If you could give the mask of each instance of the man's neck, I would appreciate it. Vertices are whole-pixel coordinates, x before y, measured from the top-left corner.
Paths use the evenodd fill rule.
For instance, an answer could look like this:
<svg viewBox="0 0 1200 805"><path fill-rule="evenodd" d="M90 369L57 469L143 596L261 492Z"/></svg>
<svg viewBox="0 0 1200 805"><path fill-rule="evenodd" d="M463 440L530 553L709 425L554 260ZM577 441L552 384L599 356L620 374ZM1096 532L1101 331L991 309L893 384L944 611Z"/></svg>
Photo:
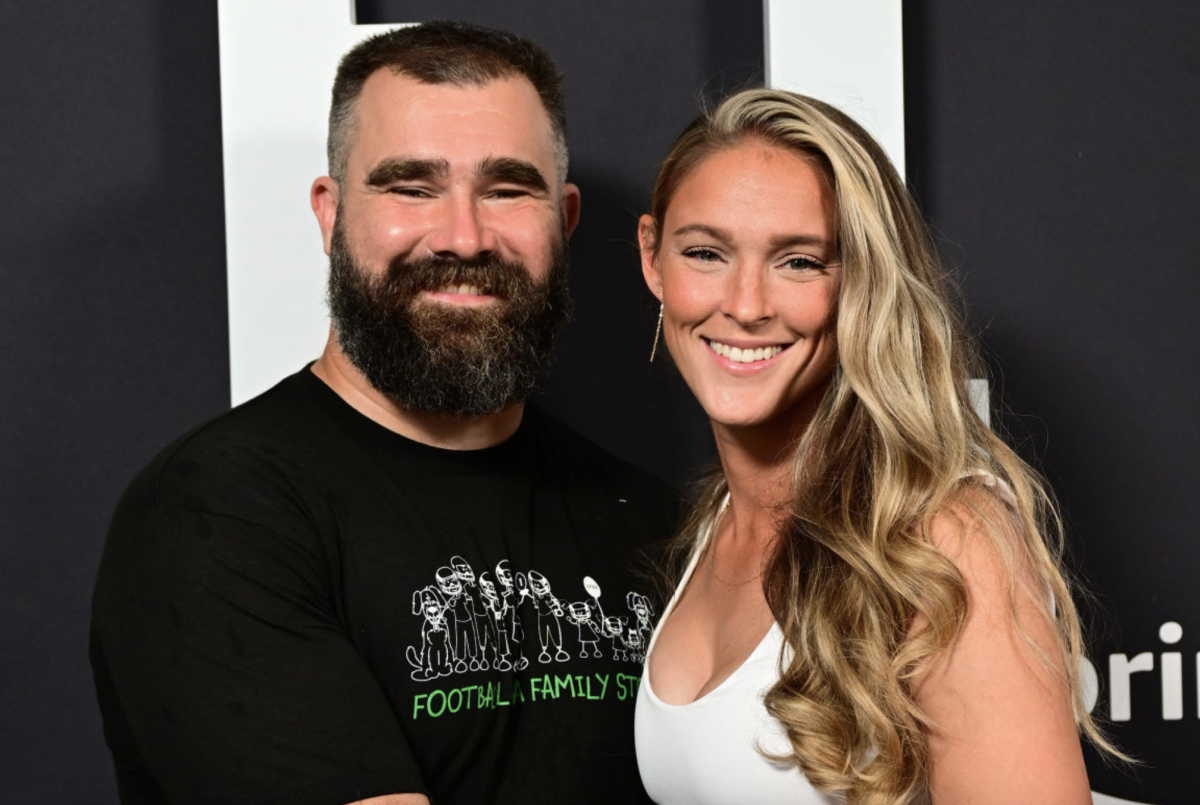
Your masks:
<svg viewBox="0 0 1200 805"><path fill-rule="evenodd" d="M491 447L504 442L514 434L522 421L523 404L516 404L497 413L475 418L465 418L448 414L417 412L401 409L372 386L366 378L341 350L332 332L322 355L312 366L312 372L354 409L378 424L409 439L434 447L453 450L476 450Z"/></svg>

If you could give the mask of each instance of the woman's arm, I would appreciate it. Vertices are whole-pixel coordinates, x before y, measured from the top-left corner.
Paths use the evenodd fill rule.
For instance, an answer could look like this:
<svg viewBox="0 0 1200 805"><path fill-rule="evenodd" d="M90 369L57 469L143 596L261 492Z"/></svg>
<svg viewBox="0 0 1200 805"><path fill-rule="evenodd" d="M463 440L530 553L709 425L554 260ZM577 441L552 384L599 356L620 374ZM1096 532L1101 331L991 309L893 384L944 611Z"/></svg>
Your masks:
<svg viewBox="0 0 1200 805"><path fill-rule="evenodd" d="M969 613L959 637L920 679L914 689L916 700L933 723L928 733L930 757L930 784L934 803L1022 805L1089 805L1091 797L1069 691L1062 670L1063 657L1045 603L1035 600L1037 582L1030 582L1017 523L1004 504L983 490L968 491L971 506L956 504L933 519L930 541L955 563L965 580ZM1015 613L1010 605L1009 576L996 543L1012 546L1017 583ZM985 531L985 523L999 532L994 539ZM1045 656L1040 658L1030 639Z"/></svg>

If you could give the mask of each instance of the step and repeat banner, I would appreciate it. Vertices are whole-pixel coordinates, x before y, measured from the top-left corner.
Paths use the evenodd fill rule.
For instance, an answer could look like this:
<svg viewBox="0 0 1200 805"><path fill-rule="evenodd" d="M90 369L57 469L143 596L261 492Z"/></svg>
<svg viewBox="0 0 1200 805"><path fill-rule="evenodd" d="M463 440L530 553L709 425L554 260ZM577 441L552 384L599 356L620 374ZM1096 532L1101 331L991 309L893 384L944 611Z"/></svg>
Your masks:
<svg viewBox="0 0 1200 805"><path fill-rule="evenodd" d="M1133 7L1117 2L1022 2L1002 4L905 3L907 174L939 232L943 257L958 269L972 321L987 348L994 375L994 419L1045 471L1061 500L1074 564L1095 598L1083 604L1090 617L1090 672L1094 672L1093 713L1107 720L1114 742L1143 762L1139 768L1112 766L1090 756L1089 772L1097 801L1182 805L1200 802L1196 752L1200 744L1200 589L1194 489L1200 478L1200 431L1194 410L1200 387L1195 357L1200 341L1195 312L1200 225L1200 152L1192 145L1200 117L1200 57L1186 33L1200 24L1200 7L1178 3Z"/></svg>
<svg viewBox="0 0 1200 805"><path fill-rule="evenodd" d="M326 335L324 254L307 199L310 181L324 171L324 132L330 82L340 53L372 31L433 18L455 18L511 29L543 44L565 70L572 180L583 189L583 217L570 245L577 312L540 403L587 435L680 484L714 456L705 418L668 365L647 363L657 310L638 269L634 230L662 156L703 99L761 81L822 97L853 115L878 137L923 202L988 353L994 384L978 386L994 422L1046 471L1065 507L1073 563L1091 591L1090 706L1138 768L1088 759L1096 803L1162 805L1200 802L1190 757L1200 742L1200 649L1190 492L1199 479L1192 301L1200 289L1191 269L1200 250L1193 132L1200 121L1200 63L1189 40L1200 15L1180 5L1135 13L1116 1L1010 4L994 13L952 2L769 0L760 8L735 0L623 0L571 5L540 0L225 0L181 10L139 0L116 0L101 9L77 2L0 9L0 149L18 213L0 220L8 293L0 296L0 340L13 376L0 407L0 499L8 526L0 546L1 801L116 802L86 661L87 603L108 517L124 483L157 449L191 424L259 393L317 355Z"/></svg>

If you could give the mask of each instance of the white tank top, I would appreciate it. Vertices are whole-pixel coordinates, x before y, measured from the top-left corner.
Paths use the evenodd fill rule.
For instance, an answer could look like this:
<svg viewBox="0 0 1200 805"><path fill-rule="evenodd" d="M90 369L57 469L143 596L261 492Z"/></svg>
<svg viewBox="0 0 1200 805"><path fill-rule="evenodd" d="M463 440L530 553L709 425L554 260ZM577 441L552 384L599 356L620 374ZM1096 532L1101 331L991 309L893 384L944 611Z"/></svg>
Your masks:
<svg viewBox="0 0 1200 805"><path fill-rule="evenodd" d="M776 756L791 753L783 727L766 711L762 698L780 676L780 662L787 662L782 632L777 623L773 625L745 662L718 686L695 702L679 705L664 703L654 693L646 670L640 683L635 715L635 737L638 766L645 789L658 805L785 805L843 805L844 797L827 795L814 789L795 764L773 763L757 751L757 746ZM648 668L659 629L669 616L691 576L711 534L712 522L706 525L685 572L653 634L645 656ZM1015 497L1008 485L985 470L974 472L987 487L998 487L1000 498L1015 507ZM928 803L927 798L917 796L916 803Z"/></svg>
<svg viewBox="0 0 1200 805"><path fill-rule="evenodd" d="M791 754L783 727L764 709L763 696L779 677L783 635L778 625L774 623L746 661L718 686L696 701L679 706L663 702L653 693L648 672L644 672L639 689L635 717L635 737L638 764L644 787L658 805L840 805L846 800L826 795L814 789L794 763L773 763L757 751L757 747L774 754ZM655 631L646 654L648 666L659 628L666 620L692 574L710 536L710 523Z"/></svg>

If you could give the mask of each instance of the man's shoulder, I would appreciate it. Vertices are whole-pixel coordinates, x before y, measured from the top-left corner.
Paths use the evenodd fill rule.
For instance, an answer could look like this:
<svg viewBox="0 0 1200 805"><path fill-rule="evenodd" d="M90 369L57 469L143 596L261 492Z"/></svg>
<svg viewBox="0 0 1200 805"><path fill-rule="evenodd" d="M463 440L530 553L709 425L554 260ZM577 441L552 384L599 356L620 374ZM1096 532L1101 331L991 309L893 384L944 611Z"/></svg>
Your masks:
<svg viewBox="0 0 1200 805"><path fill-rule="evenodd" d="M279 471L304 467L302 456L314 428L320 425L320 415L305 370L285 379L269 390L188 430L160 451L132 480L126 493L162 505L181 504L186 499L197 501L197 493L217 485L228 488L261 485Z"/></svg>
<svg viewBox="0 0 1200 805"><path fill-rule="evenodd" d="M293 375L262 395L196 426L162 450L128 484L113 513L97 578L95 612L103 612L111 627L115 613L126 612L121 590L136 589L162 591L200 579L229 579L241 572L248 578L290 579L287 562L320 569L330 517L319 491L321 452L308 447L300 436L315 415L305 410L311 392Z"/></svg>

